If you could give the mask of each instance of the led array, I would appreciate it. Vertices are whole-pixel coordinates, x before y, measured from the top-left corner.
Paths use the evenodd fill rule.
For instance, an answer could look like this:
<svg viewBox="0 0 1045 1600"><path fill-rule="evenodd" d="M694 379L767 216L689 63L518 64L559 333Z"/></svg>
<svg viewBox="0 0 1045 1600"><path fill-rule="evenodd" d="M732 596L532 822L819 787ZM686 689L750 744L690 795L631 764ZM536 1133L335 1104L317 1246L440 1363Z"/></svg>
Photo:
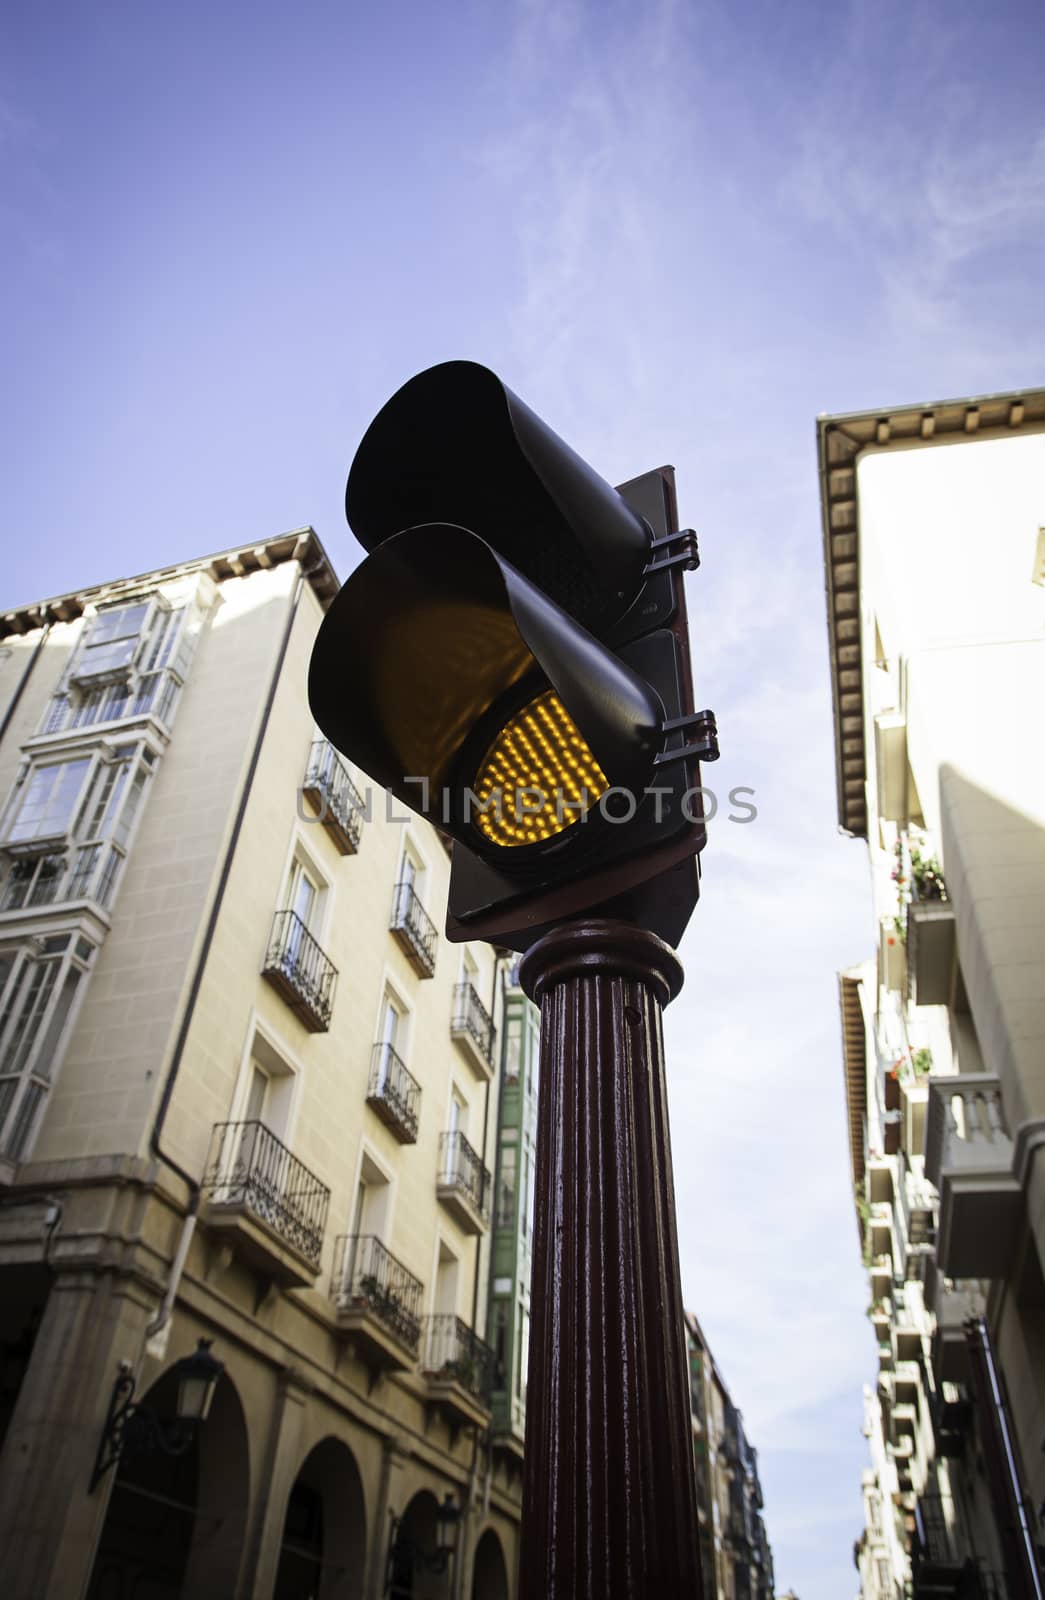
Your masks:
<svg viewBox="0 0 1045 1600"><path fill-rule="evenodd" d="M528 845L546 840L578 821L583 811L607 789L608 779L557 695L548 690L527 705L501 729L479 766L473 788L478 804L472 808L472 822L489 842L504 847Z"/></svg>

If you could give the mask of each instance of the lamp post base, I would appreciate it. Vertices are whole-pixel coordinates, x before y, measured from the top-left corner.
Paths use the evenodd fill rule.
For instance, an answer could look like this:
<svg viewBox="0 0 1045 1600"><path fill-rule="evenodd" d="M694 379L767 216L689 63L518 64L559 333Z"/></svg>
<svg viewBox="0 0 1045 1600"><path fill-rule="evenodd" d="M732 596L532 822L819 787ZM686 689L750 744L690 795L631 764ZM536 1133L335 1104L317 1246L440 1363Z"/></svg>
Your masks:
<svg viewBox="0 0 1045 1600"><path fill-rule="evenodd" d="M702 1600L688 1379L664 1072L661 1010L680 990L683 970L673 950L652 934L621 922L591 919L555 929L531 948L521 965L521 985L542 1009L534 1257L521 1546L520 1600Z"/></svg>

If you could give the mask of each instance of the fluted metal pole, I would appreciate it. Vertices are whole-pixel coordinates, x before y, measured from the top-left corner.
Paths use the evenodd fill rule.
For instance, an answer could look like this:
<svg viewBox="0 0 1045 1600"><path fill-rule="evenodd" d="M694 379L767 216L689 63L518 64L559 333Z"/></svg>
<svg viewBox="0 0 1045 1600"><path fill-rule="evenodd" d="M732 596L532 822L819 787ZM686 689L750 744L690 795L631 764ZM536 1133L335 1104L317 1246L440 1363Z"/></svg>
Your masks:
<svg viewBox="0 0 1045 1600"><path fill-rule="evenodd" d="M682 968L673 950L652 934L624 923L591 919L554 930L533 947L521 964L521 985L542 1010L535 1232L521 1547L520 1600L698 1600L702 1598L687 1366L664 1073L661 1010L682 986Z"/></svg>

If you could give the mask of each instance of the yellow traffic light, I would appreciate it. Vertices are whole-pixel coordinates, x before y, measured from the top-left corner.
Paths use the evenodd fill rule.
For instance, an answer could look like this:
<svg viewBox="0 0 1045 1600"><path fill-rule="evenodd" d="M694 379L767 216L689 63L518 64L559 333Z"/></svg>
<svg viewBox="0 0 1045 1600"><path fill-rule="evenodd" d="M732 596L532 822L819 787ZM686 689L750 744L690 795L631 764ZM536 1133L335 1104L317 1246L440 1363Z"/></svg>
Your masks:
<svg viewBox="0 0 1045 1600"><path fill-rule="evenodd" d="M505 848L541 843L578 822L586 808L596 801L609 785L603 770L556 693L547 690L514 715L499 732L480 763L473 787L478 803L472 820L487 842Z"/></svg>

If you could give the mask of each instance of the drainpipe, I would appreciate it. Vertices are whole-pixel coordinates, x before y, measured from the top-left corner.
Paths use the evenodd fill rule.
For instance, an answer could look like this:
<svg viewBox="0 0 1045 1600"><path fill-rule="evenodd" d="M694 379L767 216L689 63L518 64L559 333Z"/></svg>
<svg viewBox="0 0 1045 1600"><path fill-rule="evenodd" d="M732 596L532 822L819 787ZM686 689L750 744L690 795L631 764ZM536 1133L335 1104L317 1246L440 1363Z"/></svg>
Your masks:
<svg viewBox="0 0 1045 1600"><path fill-rule="evenodd" d="M1028 1512L1028 1502L1022 1488L1016 1445L1009 1419L1009 1409L985 1318L971 1318L965 1325L965 1334L976 1379L975 1391L980 1410L989 1482L1005 1559L1006 1573L1016 1600L1043 1600L1043 1583Z"/></svg>
<svg viewBox="0 0 1045 1600"><path fill-rule="evenodd" d="M44 624L41 636L33 650L4 713L0 728L0 741L5 736L30 678L47 640L52 624L48 622Z"/></svg>
<svg viewBox="0 0 1045 1600"><path fill-rule="evenodd" d="M464 1578L464 1549L479 1470L479 1437L476 1431L472 1439L472 1452L465 1503L462 1509L462 1521L453 1584L455 1600L462 1600ZM477 1334L482 1239L480 1234L476 1241L476 1258L473 1288L473 1300L471 1320L472 1332ZM495 1017L499 982L502 972L502 964L506 958L505 953L499 950L495 953L491 987L490 1006L491 1020ZM487 1150L491 1083L487 1082L485 1095L482 1146L484 1162ZM488 1456L484 1505L488 1510L489 1492L489 1433L487 1433ZM495 1216L496 1198L495 1192L492 1197ZM496 1177L496 1159L494 1171Z"/></svg>
<svg viewBox="0 0 1045 1600"><path fill-rule="evenodd" d="M146 1328L146 1352L158 1359L165 1357L172 1313L198 1217L201 1194L201 1185L162 1148L161 1139L220 915L237 845L240 837L302 591L307 574L303 568L298 572L287 618L265 700L261 718L201 946L149 1140L150 1151L185 1183L190 1194L165 1296L157 1316Z"/></svg>

